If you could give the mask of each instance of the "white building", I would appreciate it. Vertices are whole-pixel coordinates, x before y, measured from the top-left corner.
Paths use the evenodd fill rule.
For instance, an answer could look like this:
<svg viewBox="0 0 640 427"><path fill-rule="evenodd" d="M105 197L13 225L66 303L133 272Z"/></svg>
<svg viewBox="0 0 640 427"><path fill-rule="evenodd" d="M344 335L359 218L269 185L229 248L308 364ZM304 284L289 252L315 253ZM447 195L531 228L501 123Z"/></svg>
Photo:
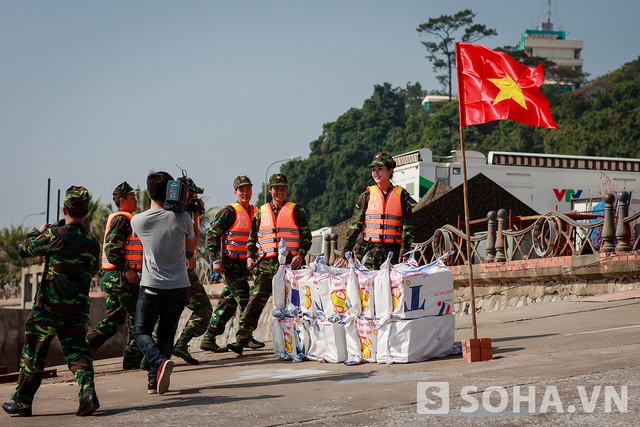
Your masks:
<svg viewBox="0 0 640 427"><path fill-rule="evenodd" d="M523 30L520 41L516 47L516 50L524 50L528 56L544 57L554 62L557 66L570 68L577 71L582 71L583 61L581 57L581 52L584 44L583 40L567 40L565 31L554 31L553 25L550 21L550 12L547 21L539 24L538 29L534 30ZM559 84L555 81L545 80L545 84Z"/></svg>
<svg viewBox="0 0 640 427"><path fill-rule="evenodd" d="M640 188L640 159L597 157L506 152L490 152L488 156L476 151L466 150L467 179L481 173L492 180L540 214L555 211L566 213L579 209L588 200L600 201L607 192L631 191L632 195L631 205L634 213ZM415 201L419 201L438 179L454 188L462 184L463 180L461 151L455 149L450 157L434 159L430 149L426 148L394 156L397 165L394 170L393 183L406 189Z"/></svg>

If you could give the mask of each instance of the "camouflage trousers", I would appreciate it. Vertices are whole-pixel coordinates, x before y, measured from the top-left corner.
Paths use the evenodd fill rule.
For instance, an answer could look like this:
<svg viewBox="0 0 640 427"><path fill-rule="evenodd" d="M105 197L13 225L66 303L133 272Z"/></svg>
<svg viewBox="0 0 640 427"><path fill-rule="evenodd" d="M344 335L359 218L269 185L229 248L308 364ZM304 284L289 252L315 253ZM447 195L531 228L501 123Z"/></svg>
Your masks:
<svg viewBox="0 0 640 427"><path fill-rule="evenodd" d="M370 269L378 270L380 267L386 260L389 253L393 253L391 263L396 264L399 258L399 254L401 247L400 245L386 245L367 242L363 240L358 251L358 256L361 261L367 252L369 252L369 256L365 266Z"/></svg>
<svg viewBox="0 0 640 427"><path fill-rule="evenodd" d="M241 312L243 313L249 301L250 295L249 291L250 287L247 278L248 274L246 268L239 266L225 266L225 271L223 275L223 279L225 284L221 292L217 305L212 314L207 331L215 337L223 333L227 323L234 317L239 306Z"/></svg>
<svg viewBox="0 0 640 427"><path fill-rule="evenodd" d="M182 331L179 339L188 343L193 338L203 335L207 329L208 322L212 314L212 306L208 295L204 287L200 282L196 273L194 270L189 270L189 274L190 286L187 291L187 298L186 307L192 311L191 315Z"/></svg>
<svg viewBox="0 0 640 427"><path fill-rule="evenodd" d="M89 306L81 312L71 314L63 308L54 311L40 306L34 306L31 310L25 323L25 342L22 351L19 375L15 392L11 398L26 407L31 407L35 394L42 382L48 350L53 339L57 335L61 345L68 367L73 374L80 388L78 397L80 401L95 390L94 381L93 361L90 348L85 338L89 316ZM52 304L56 306L61 304Z"/></svg>
<svg viewBox="0 0 640 427"><path fill-rule="evenodd" d="M272 293L272 280L274 273L270 271L268 272L260 272L250 289L250 297L246 307L242 312L239 319L238 330L236 336L238 342L243 343L250 338L257 327L260 317L265 306Z"/></svg>
<svg viewBox="0 0 640 427"><path fill-rule="evenodd" d="M106 296L106 317L95 325L93 329L88 333L86 338L92 351L96 351L110 338L117 334L124 324L128 314L130 319L127 344L124 349L123 362L123 367L139 367L143 356L136 343L133 334L136 306L140 288L136 283L105 288Z"/></svg>

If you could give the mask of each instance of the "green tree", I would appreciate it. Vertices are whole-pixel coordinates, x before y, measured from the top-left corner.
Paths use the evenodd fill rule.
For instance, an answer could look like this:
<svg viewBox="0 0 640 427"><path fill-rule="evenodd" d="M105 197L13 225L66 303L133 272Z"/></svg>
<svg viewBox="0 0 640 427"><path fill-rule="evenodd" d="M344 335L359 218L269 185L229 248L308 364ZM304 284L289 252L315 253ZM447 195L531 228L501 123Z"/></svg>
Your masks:
<svg viewBox="0 0 640 427"><path fill-rule="evenodd" d="M455 65L455 48L456 34L463 31L459 41L473 43L485 37L497 35L497 30L489 29L484 25L474 24L473 20L477 14L467 9L452 15L443 15L437 18L430 18L428 22L419 25L417 31L422 35L433 38L437 41L420 42L426 47L428 54L426 58L432 63L434 73L444 71L444 73L436 76L441 85L448 90L449 100L452 98L452 71Z"/></svg>
<svg viewBox="0 0 640 427"><path fill-rule="evenodd" d="M18 245L23 242L27 234L27 230L21 226L15 227L3 228L0 232L0 286L15 280L20 280L21 274L21 268L38 262L38 258L28 258L24 259L19 256Z"/></svg>

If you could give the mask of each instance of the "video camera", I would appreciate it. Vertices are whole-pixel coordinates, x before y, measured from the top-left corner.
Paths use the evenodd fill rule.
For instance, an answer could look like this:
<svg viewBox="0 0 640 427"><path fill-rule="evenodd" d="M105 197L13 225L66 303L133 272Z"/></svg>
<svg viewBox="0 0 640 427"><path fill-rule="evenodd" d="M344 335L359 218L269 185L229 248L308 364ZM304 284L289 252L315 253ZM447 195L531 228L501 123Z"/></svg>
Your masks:
<svg viewBox="0 0 640 427"><path fill-rule="evenodd" d="M168 181L167 185L166 196L163 208L168 211L181 212L187 211L193 213L198 213L202 216L205 212L204 205L197 195L204 193L204 189L200 187L196 186L195 182L189 177L184 169L182 169L182 176L175 180Z"/></svg>

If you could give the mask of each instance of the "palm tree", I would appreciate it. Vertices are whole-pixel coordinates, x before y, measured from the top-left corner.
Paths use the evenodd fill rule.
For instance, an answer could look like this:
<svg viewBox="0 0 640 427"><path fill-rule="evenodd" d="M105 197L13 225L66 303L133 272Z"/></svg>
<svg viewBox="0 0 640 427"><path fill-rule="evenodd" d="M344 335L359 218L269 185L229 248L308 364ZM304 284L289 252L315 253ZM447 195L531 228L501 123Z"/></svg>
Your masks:
<svg viewBox="0 0 640 427"><path fill-rule="evenodd" d="M15 279L20 280L22 267L25 267L29 265L36 264L41 261L36 258L30 258L24 259L19 256L18 249L18 245L23 242L28 231L21 225L17 227L13 226L0 230L0 285L10 282Z"/></svg>
<svg viewBox="0 0 640 427"><path fill-rule="evenodd" d="M101 197L98 197L95 201L89 192L90 199L89 204L89 213L85 221L87 229L98 242L102 242L104 238L104 232L108 216L113 210L110 204L108 206L101 204Z"/></svg>

